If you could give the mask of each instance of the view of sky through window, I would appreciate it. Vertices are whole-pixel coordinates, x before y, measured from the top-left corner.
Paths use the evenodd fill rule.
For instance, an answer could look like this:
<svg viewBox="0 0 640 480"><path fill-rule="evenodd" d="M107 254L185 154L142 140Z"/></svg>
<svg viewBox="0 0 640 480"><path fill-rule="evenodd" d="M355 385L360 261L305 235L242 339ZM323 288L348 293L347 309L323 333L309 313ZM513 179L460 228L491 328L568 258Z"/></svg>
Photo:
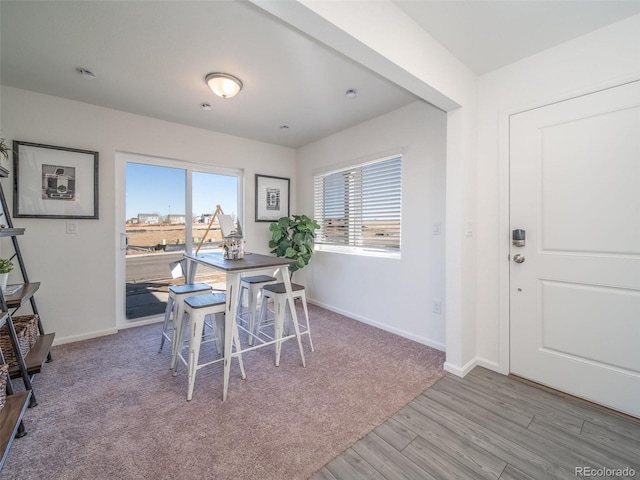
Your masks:
<svg viewBox="0 0 640 480"><path fill-rule="evenodd" d="M170 214L179 215L185 215L185 193L186 171L182 169L128 162L126 166L126 218L133 218L140 214L156 213L162 216ZM194 172L192 180L193 200L193 215L198 216L205 214L212 214L219 203L226 214L237 216L237 195L238 181L236 176L198 172Z"/></svg>

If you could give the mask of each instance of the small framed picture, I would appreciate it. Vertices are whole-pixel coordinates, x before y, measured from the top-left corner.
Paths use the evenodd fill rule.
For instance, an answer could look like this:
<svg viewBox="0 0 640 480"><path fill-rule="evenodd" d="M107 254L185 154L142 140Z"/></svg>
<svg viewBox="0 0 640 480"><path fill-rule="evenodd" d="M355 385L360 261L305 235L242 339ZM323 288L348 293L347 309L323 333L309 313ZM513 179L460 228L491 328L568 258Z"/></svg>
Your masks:
<svg viewBox="0 0 640 480"><path fill-rule="evenodd" d="M13 141L14 161L14 217L35 218L85 219L98 219L98 152L18 141Z"/></svg>
<svg viewBox="0 0 640 480"><path fill-rule="evenodd" d="M272 222L277 221L280 217L289 217L290 199L290 179L286 178L262 175L256 174L255 209L255 222Z"/></svg>

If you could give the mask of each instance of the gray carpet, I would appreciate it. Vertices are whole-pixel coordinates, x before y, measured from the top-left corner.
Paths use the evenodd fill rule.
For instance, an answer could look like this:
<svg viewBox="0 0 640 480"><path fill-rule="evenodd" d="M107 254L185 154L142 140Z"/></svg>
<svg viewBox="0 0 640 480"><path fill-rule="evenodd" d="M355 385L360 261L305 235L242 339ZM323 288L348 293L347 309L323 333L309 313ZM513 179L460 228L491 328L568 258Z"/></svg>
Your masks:
<svg viewBox="0 0 640 480"><path fill-rule="evenodd" d="M243 355L247 379L241 380L237 360L232 363L228 400L222 403L222 363L206 367L198 372L192 402L186 402L187 378L184 366L174 378L168 368L170 346L158 353L161 324L123 330L116 335L55 347L52 351L53 359L33 381L39 405L27 411L24 422L29 435L15 440L0 478L23 479L159 479L282 480L307 478L443 376L444 353L312 305L310 311L315 353L309 353L307 337L302 337L308 366L303 369L295 340L284 343L280 366L275 368L273 345Z"/></svg>

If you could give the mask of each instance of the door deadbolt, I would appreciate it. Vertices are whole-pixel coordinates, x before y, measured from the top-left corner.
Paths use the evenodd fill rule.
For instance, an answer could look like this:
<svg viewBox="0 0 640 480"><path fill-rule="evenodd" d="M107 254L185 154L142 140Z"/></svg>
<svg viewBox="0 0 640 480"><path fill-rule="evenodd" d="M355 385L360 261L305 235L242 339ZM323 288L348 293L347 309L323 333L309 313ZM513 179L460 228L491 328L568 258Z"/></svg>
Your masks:
<svg viewBox="0 0 640 480"><path fill-rule="evenodd" d="M514 254L513 260L515 263L519 263L519 264L524 262L525 261L525 257L524 256L520 254L516 254L515 256Z"/></svg>
<svg viewBox="0 0 640 480"><path fill-rule="evenodd" d="M524 247L525 245L525 238L526 234L525 230L521 229L517 229L512 231L512 244L517 247Z"/></svg>

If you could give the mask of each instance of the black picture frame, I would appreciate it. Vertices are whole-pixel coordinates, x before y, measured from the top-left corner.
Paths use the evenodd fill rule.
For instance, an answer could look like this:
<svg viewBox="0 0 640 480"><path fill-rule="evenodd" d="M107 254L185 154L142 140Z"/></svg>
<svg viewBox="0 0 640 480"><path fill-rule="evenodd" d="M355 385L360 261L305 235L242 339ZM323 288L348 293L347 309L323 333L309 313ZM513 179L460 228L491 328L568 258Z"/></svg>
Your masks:
<svg viewBox="0 0 640 480"><path fill-rule="evenodd" d="M13 141L14 172L14 187L13 216L19 218L89 219L98 219L99 182L98 178L99 156L98 152L22 141Z"/></svg>
<svg viewBox="0 0 640 480"><path fill-rule="evenodd" d="M282 217L288 217L290 214L290 179L288 178L256 174L255 183L255 222L273 222Z"/></svg>

